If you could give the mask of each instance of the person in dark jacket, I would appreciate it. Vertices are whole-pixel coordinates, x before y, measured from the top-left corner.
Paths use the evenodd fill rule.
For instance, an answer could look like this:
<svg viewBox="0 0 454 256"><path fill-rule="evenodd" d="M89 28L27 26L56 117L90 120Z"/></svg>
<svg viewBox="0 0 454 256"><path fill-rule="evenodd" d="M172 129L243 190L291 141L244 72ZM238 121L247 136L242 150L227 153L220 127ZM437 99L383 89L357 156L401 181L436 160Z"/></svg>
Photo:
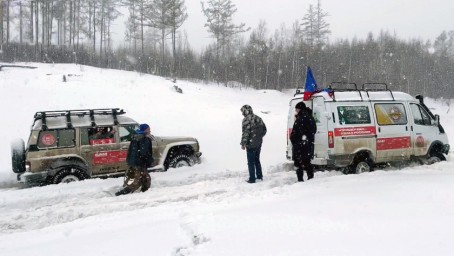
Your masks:
<svg viewBox="0 0 454 256"><path fill-rule="evenodd" d="M124 188L115 194L117 196L125 194L132 193L140 187L142 192L146 191L150 188L151 184L151 179L149 174L147 168L151 167L153 162L152 149L152 142L150 136L150 128L148 124L141 124L136 132L132 137L131 142L129 146L126 160L129 168L126 174ZM128 184L128 180L132 180L132 183Z"/></svg>
<svg viewBox="0 0 454 256"><path fill-rule="evenodd" d="M308 179L312 179L314 175L313 165L311 164L314 154L314 144L315 134L317 129L315 121L312 114L312 110L306 107L305 102L299 102L295 107L296 115L295 121L293 127L290 137L291 143L292 141L293 151L292 149L294 163L297 168L296 172L298 181L303 183L303 173L306 169Z"/></svg>
<svg viewBox="0 0 454 256"><path fill-rule="evenodd" d="M266 126L261 118L253 113L252 107L248 105L244 105L241 109L241 111L244 117L242 123L242 129L241 148L247 152L247 156L249 175L248 183L255 183L256 179L263 180L262 168L260 161L260 155L263 139L267 131Z"/></svg>

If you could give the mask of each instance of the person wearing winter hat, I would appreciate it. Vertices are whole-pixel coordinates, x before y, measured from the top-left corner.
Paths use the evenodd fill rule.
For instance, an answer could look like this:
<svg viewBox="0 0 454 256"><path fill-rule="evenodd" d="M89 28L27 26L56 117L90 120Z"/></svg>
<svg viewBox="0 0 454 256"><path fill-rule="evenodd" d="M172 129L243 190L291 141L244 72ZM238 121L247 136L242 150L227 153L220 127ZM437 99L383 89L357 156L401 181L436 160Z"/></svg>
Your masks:
<svg viewBox="0 0 454 256"><path fill-rule="evenodd" d="M139 126L138 133L142 134L146 132L147 131L149 135L150 133L150 126L148 124L144 123L145 124L140 124Z"/></svg>
<svg viewBox="0 0 454 256"><path fill-rule="evenodd" d="M260 161L260 155L263 139L267 131L266 126L261 118L253 113L252 107L248 105L244 105L241 109L244 118L242 122L242 136L240 145L243 150L246 149L249 174L249 179L246 181L249 183L254 183L258 180L263 180L262 168Z"/></svg>
<svg viewBox="0 0 454 256"><path fill-rule="evenodd" d="M151 167L153 162L152 149L152 142L149 136L151 132L149 124L141 124L132 137L131 142L129 146L126 160L129 168L126 173L125 176L124 188L115 194L117 196L132 193L141 187L141 191L144 192L150 188L151 184L151 178L147 170L147 168ZM132 183L128 182L132 179Z"/></svg>
<svg viewBox="0 0 454 256"><path fill-rule="evenodd" d="M290 135L290 139L292 144L292 149L294 164L297 169L296 171L298 182L304 182L303 175L305 169L307 174L308 179L312 179L314 176L313 165L311 164L314 154L314 144L315 134L317 129L315 121L312 115L312 111L306 107L305 102L298 102L295 107L296 114L294 123L292 131Z"/></svg>

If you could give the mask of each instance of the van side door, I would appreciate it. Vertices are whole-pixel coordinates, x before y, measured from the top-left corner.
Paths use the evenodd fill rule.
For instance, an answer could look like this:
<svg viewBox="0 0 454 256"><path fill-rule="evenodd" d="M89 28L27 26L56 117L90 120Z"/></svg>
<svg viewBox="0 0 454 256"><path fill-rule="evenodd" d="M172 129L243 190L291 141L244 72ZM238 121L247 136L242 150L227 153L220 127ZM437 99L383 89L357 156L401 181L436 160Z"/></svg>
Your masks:
<svg viewBox="0 0 454 256"><path fill-rule="evenodd" d="M369 152L375 160L376 150L376 128L372 112L372 108L369 102L363 102L342 102L332 103L333 110L335 114L334 127L334 145L336 166L347 166L351 164L356 153L363 151Z"/></svg>
<svg viewBox="0 0 454 256"><path fill-rule="evenodd" d="M412 130L412 138L413 154L416 156L422 156L427 154L432 141L436 138L439 133L439 128L433 124L434 120L430 116L425 109L424 109L418 104L414 103L410 103L410 107L412 114L413 119Z"/></svg>
<svg viewBox="0 0 454 256"><path fill-rule="evenodd" d="M410 157L412 152L411 141L411 129L407 111L404 103L391 101L392 102L385 102L375 103L374 107L377 124L377 162L383 162L404 160L408 160Z"/></svg>

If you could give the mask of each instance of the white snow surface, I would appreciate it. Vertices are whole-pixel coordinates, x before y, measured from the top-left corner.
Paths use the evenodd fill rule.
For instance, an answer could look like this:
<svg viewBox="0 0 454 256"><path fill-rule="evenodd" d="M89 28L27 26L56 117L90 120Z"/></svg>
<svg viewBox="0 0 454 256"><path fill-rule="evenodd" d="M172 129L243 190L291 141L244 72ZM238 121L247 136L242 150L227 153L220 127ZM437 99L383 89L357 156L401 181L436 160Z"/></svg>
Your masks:
<svg viewBox="0 0 454 256"><path fill-rule="evenodd" d="M160 77L130 72L102 69L71 64L48 64L26 63L38 69L3 68L0 72L0 105L1 109L0 142L0 255L66 255L227 255L343 255L347 256L400 255L454 255L454 163L451 156L444 162L424 166L416 165L399 168L389 168L359 175L345 175L335 171L316 172L314 180L297 184L292 162L285 159L288 104L293 95L270 90L243 90L227 88L221 85L178 81L177 85L183 90L183 94L175 93L172 82ZM193 136L199 140L203 157L201 164L152 174L152 185L150 191L117 197L111 195L122 187L123 178L85 180L74 183L25 188L17 184L15 174L11 171L10 142L17 137L27 140L34 113L43 110L101 108L118 107L126 110L128 116L150 125L154 135ZM246 183L247 176L246 153L240 149L241 119L240 107L249 103L258 115L262 117L268 128L261 155L265 181L255 184ZM447 101L426 99L428 106L439 115L452 143L454 118ZM63 74L69 80L62 83Z"/></svg>

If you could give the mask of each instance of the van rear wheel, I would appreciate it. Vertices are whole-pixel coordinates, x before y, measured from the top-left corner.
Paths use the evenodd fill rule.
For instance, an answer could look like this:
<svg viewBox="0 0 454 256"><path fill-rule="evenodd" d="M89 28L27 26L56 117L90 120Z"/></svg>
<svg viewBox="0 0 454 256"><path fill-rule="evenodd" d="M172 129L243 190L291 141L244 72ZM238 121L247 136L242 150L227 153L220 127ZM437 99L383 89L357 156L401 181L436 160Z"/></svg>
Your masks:
<svg viewBox="0 0 454 256"><path fill-rule="evenodd" d="M351 167L351 173L358 174L369 172L373 171L373 166L372 161L368 158L366 159L364 159L356 161Z"/></svg>

